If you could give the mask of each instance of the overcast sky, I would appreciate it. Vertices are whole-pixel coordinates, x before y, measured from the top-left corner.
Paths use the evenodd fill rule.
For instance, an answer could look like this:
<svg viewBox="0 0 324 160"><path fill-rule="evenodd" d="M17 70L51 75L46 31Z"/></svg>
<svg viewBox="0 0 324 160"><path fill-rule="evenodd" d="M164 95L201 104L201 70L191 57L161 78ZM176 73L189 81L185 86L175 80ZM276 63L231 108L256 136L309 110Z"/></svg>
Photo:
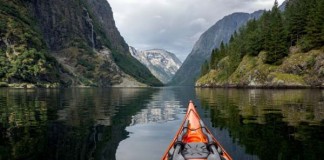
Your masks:
<svg viewBox="0 0 324 160"><path fill-rule="evenodd" d="M251 13L257 10L264 9L269 9L274 5L274 0L108 0L112 8L116 24L121 34L129 45L141 50L153 49L157 48L167 50L176 54L179 59L183 62L188 54L189 54L195 42L197 41L201 34L223 17L234 12L244 12ZM284 0L278 0L280 5Z"/></svg>

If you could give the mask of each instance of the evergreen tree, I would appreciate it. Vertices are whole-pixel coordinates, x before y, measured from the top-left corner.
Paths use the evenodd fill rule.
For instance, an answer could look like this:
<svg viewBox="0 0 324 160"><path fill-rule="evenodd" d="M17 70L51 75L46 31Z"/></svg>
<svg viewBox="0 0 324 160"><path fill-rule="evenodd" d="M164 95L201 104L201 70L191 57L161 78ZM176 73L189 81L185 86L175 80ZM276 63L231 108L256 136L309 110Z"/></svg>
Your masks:
<svg viewBox="0 0 324 160"><path fill-rule="evenodd" d="M230 39L229 43L233 43L234 39L234 35L232 34L230 38Z"/></svg>
<svg viewBox="0 0 324 160"><path fill-rule="evenodd" d="M226 55L227 49L226 50L227 46L228 45L225 45L223 41L222 41L220 45L219 53L218 57L224 57Z"/></svg>
<svg viewBox="0 0 324 160"><path fill-rule="evenodd" d="M262 37L260 36L261 32L259 25L258 26L259 21L257 21L254 19L250 21L247 24L246 33L247 31L246 40L246 44L245 49L248 54L255 56L259 55L258 54L262 49Z"/></svg>
<svg viewBox="0 0 324 160"><path fill-rule="evenodd" d="M307 51L313 48L320 47L324 45L324 40L323 36L324 32L323 28L324 24L324 0L316 0L311 9L308 15L306 30L306 33L308 34L305 35L301 44L304 51Z"/></svg>
<svg viewBox="0 0 324 160"><path fill-rule="evenodd" d="M225 45L223 41L222 41L220 45L220 51L222 55L225 51Z"/></svg>
<svg viewBox="0 0 324 160"><path fill-rule="evenodd" d="M199 76L202 76L208 73L209 71L209 65L207 59L203 64L201 68L201 75Z"/></svg>
<svg viewBox="0 0 324 160"><path fill-rule="evenodd" d="M210 65L209 63L210 69L215 69L217 61L216 63L216 57L218 53L219 52L217 48L215 49L213 49L210 60Z"/></svg>
<svg viewBox="0 0 324 160"><path fill-rule="evenodd" d="M288 31L288 34L290 41L289 41L291 46L295 46L300 40L302 36L306 34L307 18L310 10L312 6L310 5L315 2L313 1L315 0L290 0L287 5L285 13L286 19L285 17L286 23L286 27Z"/></svg>
<svg viewBox="0 0 324 160"><path fill-rule="evenodd" d="M277 0L276 0L271 12L270 27L270 32L271 34L269 44L269 50L267 51L266 62L267 63L275 63L287 55L287 54L286 35L285 30L283 24L282 16L278 7L278 3Z"/></svg>
<svg viewBox="0 0 324 160"><path fill-rule="evenodd" d="M282 14L278 7L278 2L276 1L271 11L265 11L259 20L252 20L248 22L246 26L241 27L238 32L236 32L232 35L228 44L221 43L218 49L213 50L209 65L204 64L202 67L202 71L203 75L209 71L208 65L212 69L221 69L220 72L225 71L229 75L233 73L241 62L244 55L249 54L256 57L260 51L266 51L265 62L271 64L279 64L284 57L287 56L289 46L301 45L304 50L324 46L324 0L289 0L286 11ZM229 65L223 66L217 66L220 60L225 57L228 57L227 61Z"/></svg>
<svg viewBox="0 0 324 160"><path fill-rule="evenodd" d="M263 15L261 16L259 24L261 29L261 33L260 34L262 46L261 49L264 50L269 50L270 46L271 34L271 28L270 24L271 16L271 12L269 11L265 11Z"/></svg>

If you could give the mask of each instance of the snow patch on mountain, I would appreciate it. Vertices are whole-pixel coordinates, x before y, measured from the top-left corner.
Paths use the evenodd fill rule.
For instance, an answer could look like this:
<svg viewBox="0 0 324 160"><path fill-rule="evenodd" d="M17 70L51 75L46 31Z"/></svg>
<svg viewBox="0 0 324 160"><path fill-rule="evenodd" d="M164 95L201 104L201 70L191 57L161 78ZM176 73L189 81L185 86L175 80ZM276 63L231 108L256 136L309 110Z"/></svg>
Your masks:
<svg viewBox="0 0 324 160"><path fill-rule="evenodd" d="M162 83L167 84L173 77L182 64L182 63L174 54L162 49L156 49L141 51L137 50L133 47L129 47L130 52L132 56L138 60L148 68L154 76L158 78Z"/></svg>

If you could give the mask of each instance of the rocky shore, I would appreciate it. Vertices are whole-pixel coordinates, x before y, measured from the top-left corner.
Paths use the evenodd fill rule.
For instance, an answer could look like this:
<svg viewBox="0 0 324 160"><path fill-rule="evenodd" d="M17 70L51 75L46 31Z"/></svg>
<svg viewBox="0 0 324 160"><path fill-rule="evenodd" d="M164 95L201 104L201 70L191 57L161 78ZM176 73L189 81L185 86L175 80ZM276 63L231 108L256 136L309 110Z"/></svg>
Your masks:
<svg viewBox="0 0 324 160"><path fill-rule="evenodd" d="M320 49L310 51L306 53L299 52L298 48L291 48L289 56L284 59L280 65L270 65L263 62L265 55L263 51L256 57L246 55L235 71L225 79L220 73L225 71L217 70L213 70L208 73L196 81L195 87L228 87L261 88L324 88L324 46Z"/></svg>

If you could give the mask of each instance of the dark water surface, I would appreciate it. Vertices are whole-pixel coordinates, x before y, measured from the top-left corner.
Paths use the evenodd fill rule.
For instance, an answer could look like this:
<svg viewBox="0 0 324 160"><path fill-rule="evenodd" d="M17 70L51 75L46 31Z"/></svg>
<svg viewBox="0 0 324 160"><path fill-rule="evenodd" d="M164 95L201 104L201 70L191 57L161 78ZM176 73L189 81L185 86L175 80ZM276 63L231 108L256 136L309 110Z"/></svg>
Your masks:
<svg viewBox="0 0 324 160"><path fill-rule="evenodd" d="M149 160L160 159L177 130L185 113L189 98L194 100L203 119L215 136L234 159L259 159L263 160L284 159L323 159L324 155L324 90L271 90L251 89L247 90L239 89L199 89L184 87L173 87L171 88L131 88L93 89L93 88L37 90L13 89L0 89L0 160L7 159L67 159L71 160L80 159L130 160L134 159Z"/></svg>

